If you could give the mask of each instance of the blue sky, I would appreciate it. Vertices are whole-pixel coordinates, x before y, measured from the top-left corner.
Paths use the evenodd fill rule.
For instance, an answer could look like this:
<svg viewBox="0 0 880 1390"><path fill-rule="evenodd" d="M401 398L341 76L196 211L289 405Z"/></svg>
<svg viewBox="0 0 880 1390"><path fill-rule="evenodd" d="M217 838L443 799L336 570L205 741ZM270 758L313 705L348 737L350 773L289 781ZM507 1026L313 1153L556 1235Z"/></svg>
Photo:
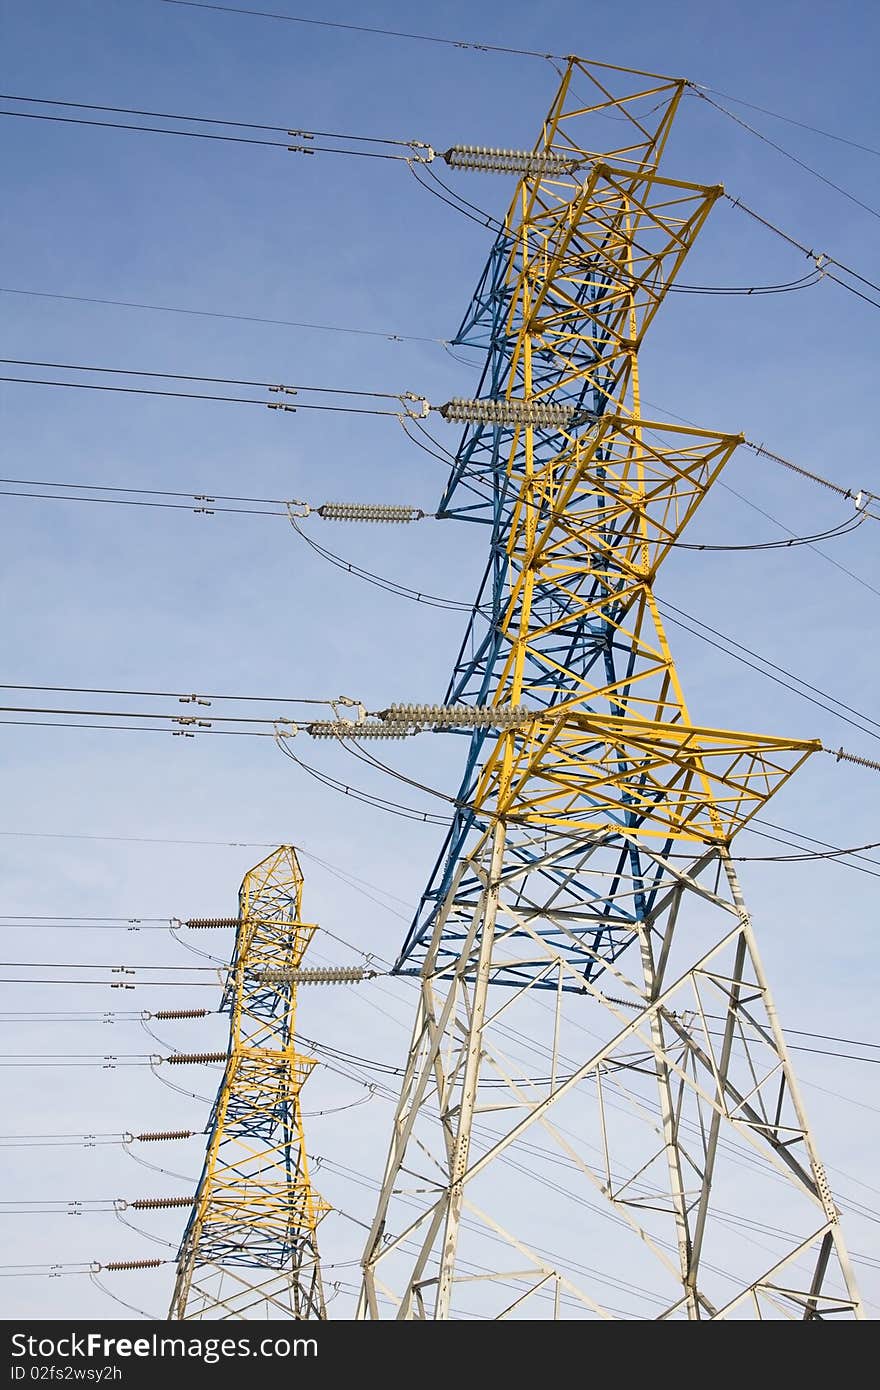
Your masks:
<svg viewBox="0 0 880 1390"><path fill-rule="evenodd" d="M472 374L437 345L100 306L8 293L13 289L170 305L443 339L455 332L485 258L489 234L432 198L398 165L14 120L3 120L0 340L3 356L422 393L436 402L471 390ZM353 694L371 705L441 698L464 618L390 597L325 565L280 521L2 498L4 682L319 697ZM378 955L392 956L435 856L441 831L383 817L308 780L266 740L0 726L6 791L0 825L4 914L181 917L232 912L239 880L267 844L291 841L401 900L382 907L304 857L308 915ZM548 63L133 0L0 0L1 79L10 93L404 138L528 147L557 83ZM3 476L288 497L436 503L444 473L388 420L3 385L0 394ZM615 25L608 8L560 2L362 6L339 0L321 17L584 56L684 76L877 148L876 15L867 5L802 3L631 3ZM869 431L876 376L877 311L829 283L801 293L740 298L671 296L642 358L643 391L652 408L746 435L844 485L880 487ZM857 580L811 549L669 557L657 593L870 715L875 706L878 563L870 525L822 548ZM876 876L835 864L750 865L743 876L784 1023L871 1039ZM802 240L876 277L876 219L690 97L670 142L668 173L724 186ZM201 1111L140 1068L8 1069L10 1133L174 1128ZM701 722L821 738L875 756L877 743L684 633L670 631L692 712ZM828 495L741 450L693 527L693 539L748 542L783 534L761 509L800 534L840 522L846 511ZM414 587L469 601L483 562L483 533L426 526L397 532L323 528L317 539ZM800 1071L827 1162L856 1180L872 1182L872 1067L804 1054ZM841 845L878 840L873 777L818 755L770 808L771 820ZM137 1196L166 1184L111 1147L22 1150L9 1189L19 1199ZM804 261L729 206L719 206L686 268L688 282L738 285L795 280ZM303 1027L314 1037L400 1063L412 1004L409 987L390 981L377 993L304 1000ZM192 959L160 932L7 932L5 960L187 964ZM0 1216L33 1261L126 1258L152 1249L109 1216ZM138 1025L3 1023L4 1054L154 1052ZM776 140L868 204L878 203L878 157L737 107ZM84 1279L7 1281L6 1315L122 1314ZM371 1103L353 1144L345 1115L314 1120L313 1149L377 1173L389 1111ZM120 1009L120 993L34 985L7 992L5 1009ZM401 765L452 791L458 781L457 741L400 754ZM319 1179L330 1201L357 1217L369 1213L370 1193L325 1170ZM459 176L461 193L500 214L509 196L508 180ZM328 1264L357 1254L357 1228L327 1219ZM166 1033L169 1047L223 1046L213 1023ZM349 1100L353 1084L316 1075L314 1110ZM129 1294L155 1314L167 1299L167 1270ZM323 749L314 761L355 779L342 753ZM852 1219L851 1244L869 1252L873 1225ZM169 1007L140 987L124 1006ZM194 1174L199 1155L191 1148L168 1168ZM871 1203L871 1193L839 1178L839 1191ZM741 853L767 853L767 841L743 837ZM316 953L348 959L342 946L316 942ZM208 1095L217 1077L206 1072L192 1088ZM174 1217L150 1230L173 1240Z"/></svg>

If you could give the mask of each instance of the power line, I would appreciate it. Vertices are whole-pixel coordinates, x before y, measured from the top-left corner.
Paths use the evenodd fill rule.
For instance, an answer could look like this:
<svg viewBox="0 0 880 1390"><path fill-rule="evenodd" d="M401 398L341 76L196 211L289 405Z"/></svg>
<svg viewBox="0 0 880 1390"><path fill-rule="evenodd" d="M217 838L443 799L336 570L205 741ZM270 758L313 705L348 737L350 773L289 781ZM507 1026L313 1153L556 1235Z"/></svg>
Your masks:
<svg viewBox="0 0 880 1390"><path fill-rule="evenodd" d="M209 384L247 386L287 394L298 394L302 391L310 393L352 396L362 398L400 400L401 393L369 391L356 389L286 383L282 384L263 380L231 378L150 370L124 369L89 364L67 363L22 359L0 358L0 364L114 375L118 375Z"/></svg>
<svg viewBox="0 0 880 1390"><path fill-rule="evenodd" d="M258 316L131 301L124 301L89 296L52 293L15 287L0 287L0 293L101 306L118 307L265 325L381 338L394 342L413 342L434 343L445 347L448 340L422 335L402 334L369 329Z"/></svg>
<svg viewBox="0 0 880 1390"><path fill-rule="evenodd" d="M121 688L65 687L54 685L30 685L5 683L0 685L0 690L27 690L45 692L74 693L172 698L184 703L198 703L203 700L257 703L280 703L325 706L333 706L334 700L285 696L272 697L251 695L206 693L194 694L182 691L125 689Z"/></svg>
<svg viewBox="0 0 880 1390"><path fill-rule="evenodd" d="M241 403L266 407L269 403L250 398L240 398L227 395L185 392L108 385L104 383L84 383L28 378L9 375L0 375L0 380L15 384L32 384L36 385L140 395L158 397L175 397L184 399L222 401L228 403ZM349 413L371 414L388 412L367 411L362 409ZM324 409L333 409L333 407L309 406L305 408Z"/></svg>
<svg viewBox="0 0 880 1390"><path fill-rule="evenodd" d="M478 611L478 605L472 602L441 597L406 586L361 567L322 546L307 535L291 515L290 524L298 536L316 553L335 567L387 592L413 600L427 606L452 611L461 611L471 613Z"/></svg>
<svg viewBox="0 0 880 1390"><path fill-rule="evenodd" d="M378 331L319 324L296 323L292 321L276 320L167 306L149 305L125 301L104 300L80 296L58 295L0 287L0 293L36 295L40 297L135 308L154 309L164 312L199 315L214 318L229 318L239 321L276 324L316 329L340 333L387 337L397 341L419 341L433 343L449 348L449 341L444 339L380 333ZM861 497L877 501L876 495L867 490L842 486L750 440L744 440L743 446L759 456L767 458L803 478L845 499L855 500ZM177 380L193 380L207 383L244 384L272 388L272 383L246 381L241 383L234 379L187 376L164 373L126 371L121 369L82 367L69 367L74 370L121 372L126 375L158 377ZM297 387L288 389L351 395L369 394L397 400L401 398L397 393L362 393L344 388L310 387ZM35 480L8 479L0 481L45 486L81 487L85 485L46 482L37 484ZM240 498L236 497L221 499L217 500L249 501L270 504L285 505L286 499ZM673 287L702 293L729 292L720 287ZM695 422L657 405L657 409L686 424L695 425ZM189 493L173 493L166 490L155 490L156 495L195 496ZM454 461L454 456L438 445L443 451L444 458ZM420 419L410 416L414 425L423 430ZM152 491L113 487L113 491ZM736 292L750 293L753 291L744 289Z"/></svg>
<svg viewBox="0 0 880 1390"><path fill-rule="evenodd" d="M154 133L201 140L231 142L240 144L288 148L287 141L274 141L252 137L228 135L211 132L188 131L118 122L93 120L80 117L68 117L43 113L15 111L0 108L0 116L90 127L106 128L147 133Z"/></svg>
<svg viewBox="0 0 880 1390"><path fill-rule="evenodd" d="M128 132L149 133L204 141L230 143L241 145L279 148L292 153L305 154L333 154L370 159L405 162L418 157L414 150L410 156L380 151L354 149L317 145L293 145L284 140L279 141L250 136L231 135L217 132L195 131L51 114L43 112L29 112L0 109L0 117L24 119L90 128L116 129ZM310 132L300 132L306 140L312 138ZM51 103L69 105L83 105L78 103ZM114 109L97 107L88 109ZM198 117L185 119L207 119ZM237 125L246 123L230 122Z"/></svg>
<svg viewBox="0 0 880 1390"><path fill-rule="evenodd" d="M254 730L204 728L173 730L159 726L139 725L105 724L74 721L54 721L39 719L30 719L0 718L0 725L8 725L20 727L42 727L87 729L120 732L154 732L166 734L172 732L174 736L194 738L198 735L208 734L243 737L275 738L274 732Z"/></svg>
<svg viewBox="0 0 880 1390"><path fill-rule="evenodd" d="M101 105L4 93L0 93L0 100L11 100L40 105L59 106L74 109L143 116L201 124L217 125L244 129L267 131L289 135L352 140L361 143L387 144L410 148L412 141L317 130L312 131L298 130L293 131L284 126L249 122L223 118L215 118L132 108L125 108L109 105Z"/></svg>
<svg viewBox="0 0 880 1390"><path fill-rule="evenodd" d="M42 967L46 968L69 969L83 968L90 969L105 969L125 973L129 970L129 966L122 966L117 963L84 963L80 961L64 962L39 961L35 962L0 962L0 968L9 968L15 966L22 968ZM139 963L135 968L153 971L158 970L167 970L177 973L182 972L217 973L214 967L194 965L152 965Z"/></svg>
<svg viewBox="0 0 880 1390"><path fill-rule="evenodd" d="M358 327L284 319L262 315L233 313L228 311L197 309L185 306L161 304L35 290L18 287L0 286L0 294L106 307L118 307L130 309L261 325L378 338L395 343L418 342L449 348L451 340L435 336L409 334ZM820 272L813 272L799 281L772 286L695 286L676 284L669 286L670 292L690 294L766 294L812 287L822 279Z"/></svg>
<svg viewBox="0 0 880 1390"><path fill-rule="evenodd" d="M0 983L11 984L19 984L62 985L66 987L71 985L134 989L181 987L186 988L218 988L218 981L184 980L161 980L137 981L133 983L115 984L107 980L77 979L58 979L41 976L39 977L2 977Z"/></svg>
<svg viewBox="0 0 880 1390"><path fill-rule="evenodd" d="M37 492L0 488L0 495L33 500L56 500L71 502L159 509L184 510L191 514L212 515L216 514L278 517L285 518L288 512L256 508L229 507L221 505L215 506L211 504L193 506L186 503L176 503L125 498L103 497L87 497L65 493ZM199 498L193 497L193 502L198 502Z"/></svg>
<svg viewBox="0 0 880 1390"><path fill-rule="evenodd" d="M293 413L300 409L363 415L386 416L396 416L397 412L387 410L301 402L294 406L257 400L253 398L242 398L225 395L162 390L153 388L115 386L102 383L85 383L27 378L0 374L0 381L21 384L32 384L40 386L50 386L168 398L173 397L187 399L249 404L287 411Z"/></svg>
<svg viewBox="0 0 880 1390"><path fill-rule="evenodd" d="M353 1077L351 1078L357 1080L357 1077ZM383 1012L387 1012L385 1011L380 1011ZM361 1083L359 1084L363 1084L365 1083ZM347 1074L349 1073L344 1073ZM392 1096L391 1098L393 1098Z"/></svg>
<svg viewBox="0 0 880 1390"><path fill-rule="evenodd" d="M660 602L660 607L669 621L768 678L872 737L880 737L880 722L856 710L776 664L671 604ZM346 572L399 596L443 606L464 608L471 612L480 611L479 606L427 598L417 591L357 566L314 542L293 522L296 531L316 553ZM690 628L683 622L683 618L702 627L764 665L786 676L839 708L831 708L801 691L733 651L729 651L704 633ZM875 726L876 732L838 712L840 708ZM792 543L811 545L813 537L793 538ZM678 618L669 616L669 611L679 614Z"/></svg>
<svg viewBox="0 0 880 1390"><path fill-rule="evenodd" d="M36 500L55 500L181 510L198 515L212 516L216 513L278 517L292 521L294 516L305 517L314 513L325 519L376 522L408 522L435 518L425 509L382 504L331 504L311 505L301 499L254 498L166 489L128 487L115 484L88 484L63 480L0 479L0 484L8 483L20 485L16 487L0 487L0 495ZM256 502L256 507L227 506L219 504L227 502ZM20 490L33 489L62 488L63 492ZM124 497L93 495L102 493L124 493ZM187 502L168 502L166 498L187 498Z"/></svg>
<svg viewBox="0 0 880 1390"><path fill-rule="evenodd" d="M468 219L487 229L499 230L502 224L490 214L480 209L476 209L477 215L467 209L473 204L462 205L466 202L450 190L446 191L452 195L447 196L431 186L421 175L414 162L409 162L408 166L411 174L424 189L457 212ZM428 165L422 164L423 171L428 172ZM435 178L435 182L442 182Z"/></svg>
<svg viewBox="0 0 880 1390"><path fill-rule="evenodd" d="M283 753L310 775L331 789L387 812L424 823L445 825L445 818L435 813L394 802L348 784L321 771L295 755L290 748L288 739L278 738L277 731L271 733L252 730L227 730L201 727L196 730L183 729L172 731L176 735L195 737L195 732L273 738ZM348 748L358 759L403 782L453 805L463 805L442 791L408 777L376 759L356 744ZM67 721L50 721L34 719L0 719L0 724L28 725L44 727L64 727L120 730L130 732L169 732L169 730L145 725L126 726ZM834 857L852 852L826 844L826 848L834 850L836 855L814 857ZM100 712L110 717L139 717L125 714L113 716L112 712ZM172 716L142 714L143 718L155 717L168 718ZM855 864L850 864L846 867L861 868ZM232 717L213 716L219 719ZM266 720L253 722L271 722Z"/></svg>
<svg viewBox="0 0 880 1390"><path fill-rule="evenodd" d="M18 838L63 839L131 843L232 848L277 848L277 841L263 842L245 842L137 836L112 836L82 833L64 832L32 832L16 830L0 830L0 836ZM307 853L298 846L298 852Z"/></svg>
<svg viewBox="0 0 880 1390"><path fill-rule="evenodd" d="M844 488L780 455L768 450L763 444L759 445L745 439L744 446L758 456L767 458L783 467L845 499L857 500L862 497L877 501L876 496L865 489L858 491L851 488Z"/></svg>
<svg viewBox="0 0 880 1390"><path fill-rule="evenodd" d="M9 706L0 705L0 710L4 713L29 714L58 714L88 717L152 719L164 719L187 724L193 722L198 729L205 729L200 717L160 712L120 711L45 707ZM270 716L229 716L216 713L212 710L209 717L209 722L257 724L274 724L278 721Z"/></svg>
<svg viewBox="0 0 880 1390"><path fill-rule="evenodd" d="M104 920L100 921L72 918L68 920L35 921L30 919L11 918L0 921L0 930L18 930L29 933L35 930L46 930L57 931L72 930L78 932L100 930L121 930L133 933L143 931L160 931L165 932L176 929L172 919L158 919L147 921L132 919Z"/></svg>
<svg viewBox="0 0 880 1390"><path fill-rule="evenodd" d="M560 55L521 48L502 46L363 25L298 16L277 12L271 12L221 4L209 3L205 0L160 0L161 3L175 4L182 7L262 18L315 27L371 34L410 40L481 52L533 57L547 60L565 61ZM611 66L606 64L594 64L601 67ZM648 73L639 75L658 76Z"/></svg>
<svg viewBox="0 0 880 1390"><path fill-rule="evenodd" d="M795 836L802 841L823 846L826 849L835 851L835 856L816 855L815 858L835 857L839 854L848 852L826 842L787 827L776 826L771 822L756 816L750 822L744 832L800 851L804 851L804 845L795 843L791 839L771 834L764 830L755 830L755 825L773 826L781 831L783 836ZM844 862L846 867L880 879L880 859L874 859L862 852L864 846L848 850L850 858ZM873 865L878 867L870 868L866 865Z"/></svg>
<svg viewBox="0 0 880 1390"><path fill-rule="evenodd" d="M711 87L696 83L691 86L711 92L717 96L800 128L867 153L880 157L880 149L867 145L784 114Z"/></svg>
<svg viewBox="0 0 880 1390"><path fill-rule="evenodd" d="M788 150L782 145L756 128L709 96L693 84L689 84L690 90L698 97L756 138L776 151L849 201L874 217L880 219L880 210L868 204Z"/></svg>
<svg viewBox="0 0 880 1390"><path fill-rule="evenodd" d="M764 855L730 856L737 862L772 862L776 863L795 862L804 862L816 860L833 860L841 856L860 855L863 851L880 848L880 841L863 844L839 850L819 851L806 851L798 854L782 855Z"/></svg>
<svg viewBox="0 0 880 1390"><path fill-rule="evenodd" d="M723 633L666 601L661 601L658 605L666 621L680 628L786 689L871 737L880 737L880 722L848 705ZM793 681L805 688L801 690L788 682ZM739 650L728 650L721 642ZM860 722L850 718L848 714L854 714ZM707 633L711 633L722 642L714 640ZM697 624L697 629L690 627L689 623ZM789 681L782 679L782 675L789 677ZM832 703L825 705L824 699ZM823 698L815 699L816 694Z"/></svg>
<svg viewBox="0 0 880 1390"><path fill-rule="evenodd" d="M856 498L858 490L841 488L816 474L804 469L779 455L774 454L759 445L746 441L744 445L753 452L767 457L799 475L845 497ZM718 485L756 512L763 516L791 536L796 535L777 517L738 491L729 484L719 480ZM880 598L880 589L875 586L813 544L814 551L824 560L856 583ZM696 422L666 409L659 404L644 401L655 409L662 411L672 419L684 424L696 427ZM863 495L873 497L873 493Z"/></svg>
<svg viewBox="0 0 880 1390"><path fill-rule="evenodd" d="M685 283L672 283L667 286L667 293L678 294L736 296L759 296L795 292L814 287L820 283L823 277L821 270L817 269L794 281L760 284L731 286L713 285L693 285Z"/></svg>
<svg viewBox="0 0 880 1390"><path fill-rule="evenodd" d="M76 1020L88 1023L102 1023L108 1019L124 1022L144 1022L145 1011L72 1011L30 1011L26 1017L6 1011L0 1014L0 1018L6 1019L13 1025L23 1022L52 1022L69 1023ZM876 1051L880 1051L880 1041L871 1041L784 1026L783 1033ZM357 1056L313 1039L305 1039L308 1045L331 1056L347 1057L350 1061ZM81 1136L59 1135L36 1136L43 1139L96 1138L109 1137L98 1135ZM368 961L375 958L351 943L345 942L348 948ZM0 1144L26 1139L33 1136L20 1136L0 1135ZM707 1013L706 1018L723 1021L726 1015ZM220 1011L212 1010L205 1013L205 1017L219 1016ZM380 1064L386 1069L399 1073L399 1068L392 1068L385 1064ZM142 967L160 970L167 968L161 965L153 967ZM146 1017L151 1019L156 1016L148 1012ZM359 1058L363 1063L370 1059ZM141 1056L147 1054L128 1054ZM89 1054L96 1056L105 1054Z"/></svg>
<svg viewBox="0 0 880 1390"><path fill-rule="evenodd" d="M835 526L816 533L798 536L794 534L790 539L760 542L728 544L672 541L666 543L670 549L679 549L702 552L760 552L772 550L796 548L802 546L810 546L819 541L840 537L858 529L869 516L880 521L880 516L874 517L872 513L862 511Z"/></svg>
<svg viewBox="0 0 880 1390"><path fill-rule="evenodd" d="M286 403L261 401L254 398L243 398L226 395L165 390L155 388L116 386L103 383L85 383L28 378L9 375L0 375L0 380L17 384L28 384L158 397L213 401L248 404L294 413L299 410L323 411L352 414L396 417L399 412L383 409L300 402L295 406Z"/></svg>
<svg viewBox="0 0 880 1390"><path fill-rule="evenodd" d="M566 61L562 56L518 48L504 47L448 38L305 17L207 2L209 0L162 0L162 2L186 7L268 19L296 24L374 34L485 52L494 52L541 58L551 61ZM707 92L824 137L880 157L880 149L859 142L703 84L689 82L689 86L699 95ZM607 64L593 63L597 67L614 67ZM641 75L661 77L658 73Z"/></svg>
<svg viewBox="0 0 880 1390"><path fill-rule="evenodd" d="M382 798L350 785L321 771L294 754L287 740L278 740L281 751L292 761L310 776L327 787L355 800L359 801L402 818L443 827L447 824L446 818L436 813L407 806ZM454 801L444 793L436 792L436 795L445 801Z"/></svg>
<svg viewBox="0 0 880 1390"><path fill-rule="evenodd" d="M276 842L237 842L167 839L155 837L109 836L82 834L56 834L49 832L0 831L0 836L23 838L54 838L134 843L163 844L193 846L248 848L274 848ZM297 843L295 847L299 855L314 862L397 917L401 915L367 891L368 889L408 908L409 904L380 886L350 873L339 865L335 865ZM321 931L355 951L359 950L326 927Z"/></svg>
<svg viewBox="0 0 880 1390"><path fill-rule="evenodd" d="M845 575L854 582L876 596L880 598L880 589L815 545L809 547L825 561ZM729 484L719 482L719 486L758 513L764 516L788 535L793 536L794 532L774 515L738 491Z"/></svg>
<svg viewBox="0 0 880 1390"><path fill-rule="evenodd" d="M816 263L821 261L823 272L837 283L868 302L880 307L875 301L869 299L853 287L831 274L826 267L833 265L875 292L880 293L880 284L865 277L842 261L825 253L819 254L745 204L741 199L726 193L723 195L732 206L739 209L758 223Z"/></svg>

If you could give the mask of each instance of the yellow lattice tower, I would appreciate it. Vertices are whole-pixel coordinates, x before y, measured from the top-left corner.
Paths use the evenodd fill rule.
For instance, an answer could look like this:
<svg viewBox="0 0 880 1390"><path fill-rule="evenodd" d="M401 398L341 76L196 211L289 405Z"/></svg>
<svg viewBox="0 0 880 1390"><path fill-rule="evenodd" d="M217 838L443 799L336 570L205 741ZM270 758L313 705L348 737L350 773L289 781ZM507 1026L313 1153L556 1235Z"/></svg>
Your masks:
<svg viewBox="0 0 880 1390"><path fill-rule="evenodd" d="M643 418L637 362L644 336L721 190L663 177L657 169L685 83L572 59L510 208L457 341L487 351L479 398L444 407L446 418L468 421L439 511L491 527L489 570L445 702L520 708L528 718L474 731L450 832L396 968L420 976L420 999L376 1215L365 1249L360 1317L445 1318L459 1315L612 1318L635 1284L659 1318L826 1318L862 1315L835 1205L813 1139L730 854L731 839L820 744L700 726L688 711L653 591L657 572L742 437ZM570 1260L546 1253L553 1221L576 1247ZM752 1234L770 1210L774 1228L770 1255ZM610 1244L611 1294L596 1262Z"/></svg>
<svg viewBox="0 0 880 1390"><path fill-rule="evenodd" d="M303 922L301 910L303 877L294 848L282 845L247 873L241 886L235 945L223 1002L231 1016L228 1060L211 1118L205 1164L181 1247L170 1317L178 1319L324 1319L325 1311L316 1234L319 1221L328 1208L311 1187L300 1106L300 1091L316 1062L295 1050L296 974L317 926Z"/></svg>

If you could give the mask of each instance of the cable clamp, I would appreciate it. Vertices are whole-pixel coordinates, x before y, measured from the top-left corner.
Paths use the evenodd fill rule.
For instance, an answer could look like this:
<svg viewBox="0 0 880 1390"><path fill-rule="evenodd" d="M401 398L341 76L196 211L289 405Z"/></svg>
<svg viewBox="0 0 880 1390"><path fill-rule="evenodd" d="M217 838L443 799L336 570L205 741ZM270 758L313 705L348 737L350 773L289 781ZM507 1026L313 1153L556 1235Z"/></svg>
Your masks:
<svg viewBox="0 0 880 1390"><path fill-rule="evenodd" d="M291 738L296 737L299 731L299 727L297 723L291 719L281 717L275 721L273 726L276 739Z"/></svg>
<svg viewBox="0 0 880 1390"><path fill-rule="evenodd" d="M350 697L340 696L334 701L329 702L332 709L337 718L340 718L338 707L350 708L356 710L356 722L361 723L365 721L367 712L364 705L360 701Z"/></svg>
<svg viewBox="0 0 880 1390"><path fill-rule="evenodd" d="M306 501L299 499L291 499L284 502L289 519L299 518L303 519L308 517L311 513L312 509Z"/></svg>
<svg viewBox="0 0 880 1390"><path fill-rule="evenodd" d="M404 406L406 415L410 418L416 419L429 417L432 407L426 398L411 392L404 392L398 398ZM417 412L406 409L406 402L420 405L421 409Z"/></svg>

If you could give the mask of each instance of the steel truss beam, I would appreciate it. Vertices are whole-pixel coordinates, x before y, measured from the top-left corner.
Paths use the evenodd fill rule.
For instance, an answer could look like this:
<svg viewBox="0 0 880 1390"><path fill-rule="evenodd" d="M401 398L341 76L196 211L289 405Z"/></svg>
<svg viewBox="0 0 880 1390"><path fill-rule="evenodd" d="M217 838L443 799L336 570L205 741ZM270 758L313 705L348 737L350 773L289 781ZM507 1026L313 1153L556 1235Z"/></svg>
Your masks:
<svg viewBox="0 0 880 1390"><path fill-rule="evenodd" d="M303 878L294 848L283 845L246 874L241 887L238 929L223 1002L231 1016L229 1057L211 1117L204 1168L178 1256L178 1270L169 1316L176 1319L322 1319L326 1317L316 1236L317 1225L328 1208L310 1186L299 1094L316 1062L295 1050L296 975L316 927L301 920Z"/></svg>
<svg viewBox="0 0 880 1390"><path fill-rule="evenodd" d="M741 438L643 419L637 355L647 329L720 191L661 177L656 170L684 84L619 71L612 96L609 70L571 59L536 150L578 154L580 176L523 177L457 341L487 349L480 391L489 397L577 404L591 419L568 430L476 424L465 429L440 510L492 528L487 576L446 700L529 706L536 717L496 734L473 730L455 820L396 967L420 978L420 1000L376 1215L365 1248L360 1317L792 1318L810 1320L863 1315L832 1197L813 1142L728 850L733 837L818 744L700 727L689 715L654 597L655 574ZM595 133L618 119L619 147L599 156ZM544 1247L577 1237L577 1249L562 1263Z"/></svg>

